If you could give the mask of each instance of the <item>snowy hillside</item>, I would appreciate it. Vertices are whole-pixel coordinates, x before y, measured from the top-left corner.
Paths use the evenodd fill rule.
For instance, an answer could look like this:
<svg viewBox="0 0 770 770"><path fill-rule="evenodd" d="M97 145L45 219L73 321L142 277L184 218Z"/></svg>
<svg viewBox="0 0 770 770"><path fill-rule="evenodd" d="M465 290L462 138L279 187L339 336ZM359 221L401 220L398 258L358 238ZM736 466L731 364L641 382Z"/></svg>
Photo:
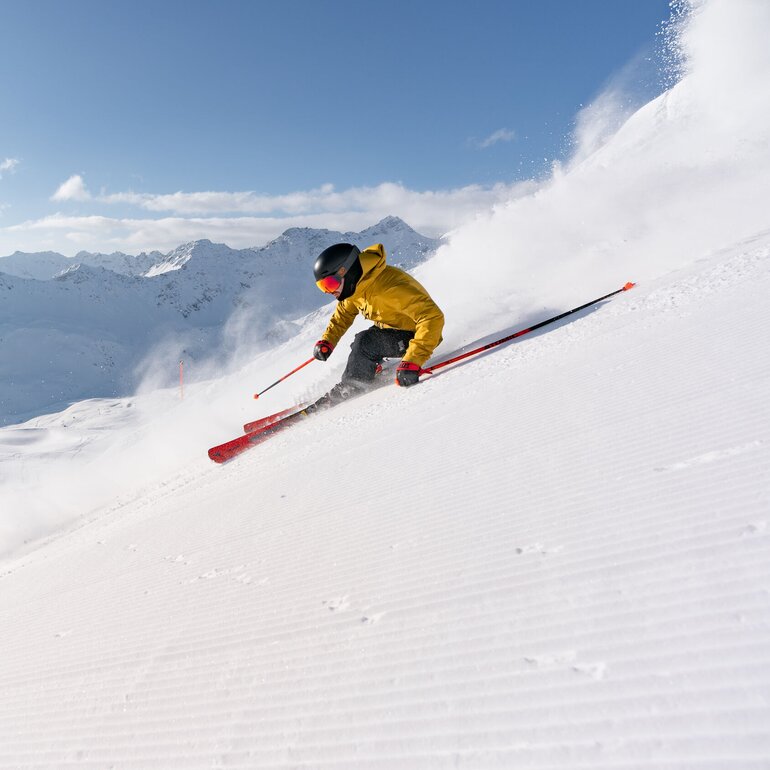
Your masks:
<svg viewBox="0 0 770 770"><path fill-rule="evenodd" d="M141 431L133 427L105 457L86 463L79 484L113 486L113 502L88 511L89 492L79 494L85 519L68 533L7 562L0 574L2 616L0 767L269 767L567 767L765 768L770 754L770 537L768 501L770 356L753 331L768 322L770 237L651 283L552 331L435 377L410 393L388 388L314 419L225 467L212 466L200 450L255 412L244 397L217 429L205 413L217 392L211 387ZM11 435L62 451L70 428L41 425ZM57 486L37 487L50 517L54 500L73 492L75 464L63 466ZM166 467L183 459L185 467L151 480L151 465ZM79 418L98 422L96 406Z"/></svg>
<svg viewBox="0 0 770 770"><path fill-rule="evenodd" d="M415 272L445 310L448 326L436 359L539 321L636 280L634 290L403 389L388 386L304 421L223 467L208 462L205 448L235 435L242 423L324 391L338 378L346 359L344 343L325 364L314 362L255 402L251 395L306 358L331 309L324 307L297 321L296 333L228 374L191 386L181 401L175 388L83 403L0 431L0 618L0 768L233 768L563 769L768 770L770 762L770 349L764 337L770 314L770 195L770 6L758 0L706 0L681 32L687 74L673 89L641 110L601 149L556 172L536 193L491 212L458 232Z"/></svg>
<svg viewBox="0 0 770 770"><path fill-rule="evenodd" d="M394 262L412 268L437 248L441 241L424 237L393 216L360 233L292 229L262 248L237 250L205 240L182 245L167 255L80 254L74 259L51 253L14 255L0 259L0 285L4 302L0 303L0 425L14 423L85 398L124 396L133 392L146 377L156 385L173 381L181 358L185 360L189 377L201 380L213 370L221 372L237 348L241 358L293 332L291 321L322 305L325 301L311 279L312 258L321 250L337 240L349 240L364 246L383 241Z"/></svg>

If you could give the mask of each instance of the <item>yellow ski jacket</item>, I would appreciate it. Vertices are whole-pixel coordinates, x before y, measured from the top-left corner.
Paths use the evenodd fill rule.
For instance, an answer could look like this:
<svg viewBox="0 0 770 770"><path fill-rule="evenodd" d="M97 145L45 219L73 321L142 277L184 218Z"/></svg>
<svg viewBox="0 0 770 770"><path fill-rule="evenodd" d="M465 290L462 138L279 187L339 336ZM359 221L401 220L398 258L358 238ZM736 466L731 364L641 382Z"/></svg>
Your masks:
<svg viewBox="0 0 770 770"><path fill-rule="evenodd" d="M359 254L363 273L353 294L345 300L339 301L322 338L335 347L359 313L379 327L416 332L402 359L422 367L442 340L441 334L444 323L444 315L419 282L401 269L386 265L386 256L383 244L374 244Z"/></svg>

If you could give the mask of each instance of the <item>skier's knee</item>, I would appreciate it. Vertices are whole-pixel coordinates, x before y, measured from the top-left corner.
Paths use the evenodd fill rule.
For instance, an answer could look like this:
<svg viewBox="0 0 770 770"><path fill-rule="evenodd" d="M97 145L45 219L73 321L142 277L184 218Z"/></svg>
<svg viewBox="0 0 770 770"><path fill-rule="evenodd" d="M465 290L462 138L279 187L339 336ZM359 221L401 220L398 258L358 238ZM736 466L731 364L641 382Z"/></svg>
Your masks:
<svg viewBox="0 0 770 770"><path fill-rule="evenodd" d="M377 359L377 354L372 345L372 336L369 329L357 333L351 345L351 350L354 355L360 355L373 360Z"/></svg>

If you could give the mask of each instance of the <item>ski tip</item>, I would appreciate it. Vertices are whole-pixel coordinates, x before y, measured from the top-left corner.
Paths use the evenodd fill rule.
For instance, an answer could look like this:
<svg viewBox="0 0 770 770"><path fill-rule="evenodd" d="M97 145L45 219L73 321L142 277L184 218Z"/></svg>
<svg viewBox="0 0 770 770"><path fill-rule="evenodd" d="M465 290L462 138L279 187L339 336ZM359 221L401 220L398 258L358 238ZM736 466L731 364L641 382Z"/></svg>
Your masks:
<svg viewBox="0 0 770 770"><path fill-rule="evenodd" d="M214 447L208 451L208 457L214 462L220 464L224 463L236 456L239 452L230 447Z"/></svg>
<svg viewBox="0 0 770 770"><path fill-rule="evenodd" d="M631 282L629 282L624 285L623 290L623 291L627 291L635 287L637 283Z"/></svg>
<svg viewBox="0 0 770 770"><path fill-rule="evenodd" d="M251 444L248 436L241 436L233 440L209 449L208 456L211 460L217 463L223 463L228 461L247 449Z"/></svg>

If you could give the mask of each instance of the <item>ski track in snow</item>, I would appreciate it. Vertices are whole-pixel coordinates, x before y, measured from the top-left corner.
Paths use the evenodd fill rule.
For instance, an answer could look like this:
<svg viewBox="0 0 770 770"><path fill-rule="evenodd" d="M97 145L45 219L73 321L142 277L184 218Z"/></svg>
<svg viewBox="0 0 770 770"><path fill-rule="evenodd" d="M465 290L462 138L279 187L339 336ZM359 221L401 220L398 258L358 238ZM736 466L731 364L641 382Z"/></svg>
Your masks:
<svg viewBox="0 0 770 770"><path fill-rule="evenodd" d="M0 668L0 768L590 768L765 769L770 767L770 418L770 349L756 342L756 330L768 328L769 263L741 250L718 256L629 293L565 325L434 377L408 392L389 387L319 415L221 468L202 461L144 495L104 508L0 569L0 614L4 626Z"/></svg>

